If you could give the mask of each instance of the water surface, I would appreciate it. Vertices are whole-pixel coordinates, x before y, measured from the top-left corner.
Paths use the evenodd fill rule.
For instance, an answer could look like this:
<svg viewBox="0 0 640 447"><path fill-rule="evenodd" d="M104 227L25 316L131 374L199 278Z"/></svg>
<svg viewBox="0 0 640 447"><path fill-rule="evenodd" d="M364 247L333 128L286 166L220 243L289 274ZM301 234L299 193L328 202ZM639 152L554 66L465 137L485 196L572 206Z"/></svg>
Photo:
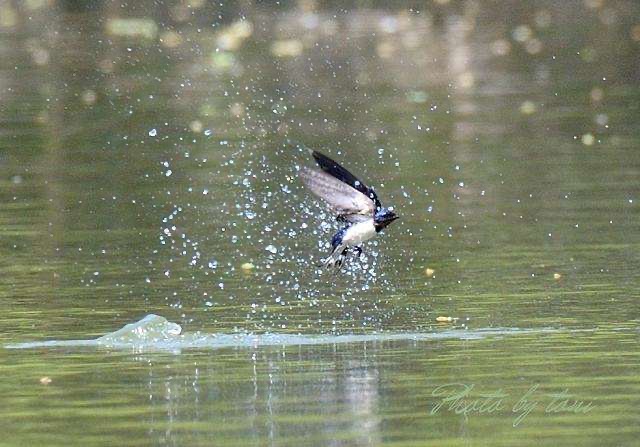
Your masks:
<svg viewBox="0 0 640 447"><path fill-rule="evenodd" d="M297 337L355 337L348 343L250 345L160 351L64 346L0 351L0 419L6 445L562 445L633 445L637 442L640 387L638 346L640 242L639 9L635 2L499 2L493 6L471 1L432 2L417 9L385 6L382 2L251 4L193 2L32 2L0 4L0 320L0 344L95 339L152 313L177 323L188 333ZM384 203L393 205L403 217L364 249L366 256L338 274L320 273L316 267L336 226L295 178L296 166L307 162L292 140L334 156L375 187ZM465 402L504 394L502 405L480 412L441 401L446 390L469 390ZM377 339L377 334L473 334L493 330L491 336L414 339ZM524 398L534 404L527 416L516 422ZM554 395L567 390L566 406L553 406ZM504 328L518 329L518 335L499 333Z"/></svg>

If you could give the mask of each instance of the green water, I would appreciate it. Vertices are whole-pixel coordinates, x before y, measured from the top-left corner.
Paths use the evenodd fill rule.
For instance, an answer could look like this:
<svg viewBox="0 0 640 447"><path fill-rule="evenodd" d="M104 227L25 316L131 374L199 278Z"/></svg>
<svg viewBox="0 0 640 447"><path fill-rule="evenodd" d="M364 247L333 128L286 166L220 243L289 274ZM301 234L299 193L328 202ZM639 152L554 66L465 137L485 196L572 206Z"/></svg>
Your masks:
<svg viewBox="0 0 640 447"><path fill-rule="evenodd" d="M640 220L640 8L633 2L566 1L430 2L425 6L384 6L384 2L237 2L101 2L0 2L0 344L97 338L153 312L181 325L188 333L371 335L378 333L521 330L477 339L461 337L211 349L152 350L69 347L0 350L0 445L377 445L410 446L637 445L640 434L639 316ZM320 274L316 268L336 227L323 224L318 205L295 178L295 166L306 160L288 141L296 141L330 154L374 186L385 205L393 205L402 218L365 248L365 257L338 274ZM459 401L444 401L444 394L469 390ZM437 323L438 316L457 318L449 323Z"/></svg>

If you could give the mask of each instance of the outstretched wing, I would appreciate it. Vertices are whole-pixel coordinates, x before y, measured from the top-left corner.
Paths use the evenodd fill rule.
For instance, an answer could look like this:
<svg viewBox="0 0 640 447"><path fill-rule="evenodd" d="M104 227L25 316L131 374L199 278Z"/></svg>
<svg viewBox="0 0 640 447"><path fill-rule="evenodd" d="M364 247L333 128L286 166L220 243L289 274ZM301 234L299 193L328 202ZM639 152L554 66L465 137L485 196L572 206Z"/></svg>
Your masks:
<svg viewBox="0 0 640 447"><path fill-rule="evenodd" d="M357 222L373 216L376 208L375 202L369 197L358 190L345 183L333 176L325 172L305 167L304 166L298 174L306 186L316 195L325 201L339 217L351 222Z"/></svg>
<svg viewBox="0 0 640 447"><path fill-rule="evenodd" d="M380 202L374 190L367 186L346 169L333 160L321 153L316 151L310 150L311 154L323 171L331 176L355 189L372 200L375 205L374 210L382 207Z"/></svg>

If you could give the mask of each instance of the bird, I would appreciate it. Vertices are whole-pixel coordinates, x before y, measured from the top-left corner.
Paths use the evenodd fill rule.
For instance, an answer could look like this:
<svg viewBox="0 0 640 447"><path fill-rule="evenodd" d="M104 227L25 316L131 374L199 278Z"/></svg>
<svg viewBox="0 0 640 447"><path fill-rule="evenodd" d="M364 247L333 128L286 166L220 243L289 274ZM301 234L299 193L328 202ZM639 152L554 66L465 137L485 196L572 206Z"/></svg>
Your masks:
<svg viewBox="0 0 640 447"><path fill-rule="evenodd" d="M394 211L392 207L387 208L383 207L374 189L361 181L345 168L327 156L315 150L307 149L320 169L311 168L304 166L299 169L298 174L305 186L314 194L326 202L331 210L336 214L338 222L347 223L332 238L331 243L332 251L322 264L326 268L341 267L350 248L357 252L357 257L362 254L362 243L374 237L399 217Z"/></svg>

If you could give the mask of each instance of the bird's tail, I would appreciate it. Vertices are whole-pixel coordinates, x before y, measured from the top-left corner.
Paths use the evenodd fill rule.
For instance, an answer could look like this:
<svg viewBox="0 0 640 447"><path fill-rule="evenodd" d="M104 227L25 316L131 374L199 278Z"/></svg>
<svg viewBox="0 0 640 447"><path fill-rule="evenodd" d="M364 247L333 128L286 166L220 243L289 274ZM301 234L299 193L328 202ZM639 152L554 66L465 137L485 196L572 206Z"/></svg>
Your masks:
<svg viewBox="0 0 640 447"><path fill-rule="evenodd" d="M322 264L326 269L333 268L339 268L341 267L347 251L348 246L345 244L340 244L335 247L331 253L327 258L323 260Z"/></svg>

